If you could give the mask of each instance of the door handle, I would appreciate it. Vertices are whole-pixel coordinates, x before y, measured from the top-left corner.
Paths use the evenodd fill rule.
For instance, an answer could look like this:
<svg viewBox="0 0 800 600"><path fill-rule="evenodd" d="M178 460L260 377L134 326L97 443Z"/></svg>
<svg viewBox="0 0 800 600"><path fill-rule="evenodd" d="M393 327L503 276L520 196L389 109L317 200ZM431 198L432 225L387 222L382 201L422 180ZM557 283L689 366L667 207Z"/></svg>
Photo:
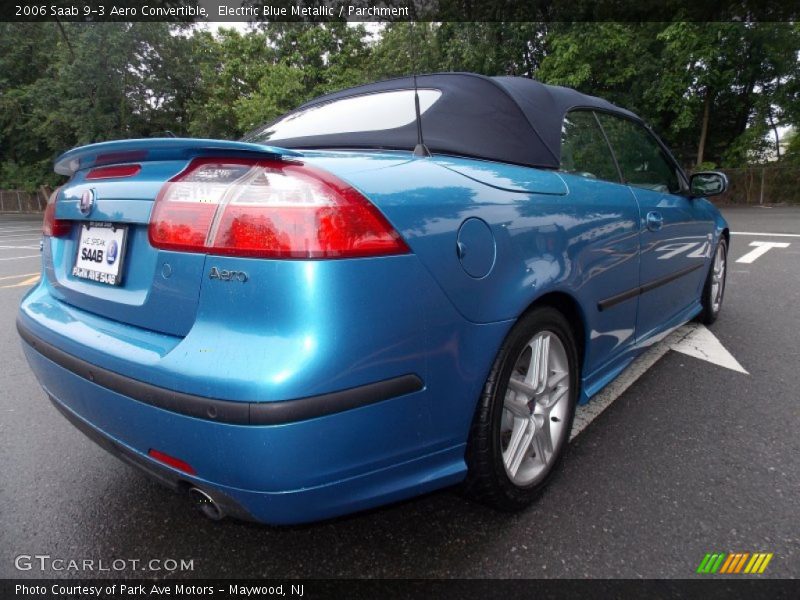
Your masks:
<svg viewBox="0 0 800 600"><path fill-rule="evenodd" d="M658 231L663 225L663 218L660 212L652 211L647 214L646 219L646 225L649 230L654 231Z"/></svg>

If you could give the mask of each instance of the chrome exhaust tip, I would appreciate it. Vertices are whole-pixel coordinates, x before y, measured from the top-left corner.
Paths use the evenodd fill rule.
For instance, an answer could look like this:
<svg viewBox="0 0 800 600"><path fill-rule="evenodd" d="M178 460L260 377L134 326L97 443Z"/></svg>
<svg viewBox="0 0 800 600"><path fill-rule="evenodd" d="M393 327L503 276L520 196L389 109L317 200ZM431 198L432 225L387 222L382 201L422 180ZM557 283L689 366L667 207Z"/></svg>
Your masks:
<svg viewBox="0 0 800 600"><path fill-rule="evenodd" d="M196 487L189 488L189 493L198 508L203 515L212 520L217 521L223 519L225 515L221 507L210 494Z"/></svg>

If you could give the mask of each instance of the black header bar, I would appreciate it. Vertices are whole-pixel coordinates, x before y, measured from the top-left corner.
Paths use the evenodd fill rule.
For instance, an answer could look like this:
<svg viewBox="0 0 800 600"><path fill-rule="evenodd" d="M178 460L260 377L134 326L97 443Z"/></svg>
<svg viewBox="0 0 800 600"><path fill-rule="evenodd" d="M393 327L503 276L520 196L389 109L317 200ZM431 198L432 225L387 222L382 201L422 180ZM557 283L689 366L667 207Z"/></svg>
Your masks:
<svg viewBox="0 0 800 600"><path fill-rule="evenodd" d="M178 0L4 0L0 5L0 21L11 22L42 21L104 22L156 21L167 22L357 22L421 21L482 22L510 22L543 21L549 22L602 21L634 22L705 21L741 21L746 22L795 21L800 13L800 0L527 0L516 2L511 0Z"/></svg>

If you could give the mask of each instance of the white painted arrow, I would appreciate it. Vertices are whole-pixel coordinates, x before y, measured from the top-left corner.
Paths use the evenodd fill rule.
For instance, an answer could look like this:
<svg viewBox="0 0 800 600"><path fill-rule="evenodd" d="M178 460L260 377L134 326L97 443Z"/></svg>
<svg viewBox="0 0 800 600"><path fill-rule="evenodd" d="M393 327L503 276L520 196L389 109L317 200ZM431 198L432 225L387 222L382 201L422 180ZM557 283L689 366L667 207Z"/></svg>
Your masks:
<svg viewBox="0 0 800 600"><path fill-rule="evenodd" d="M750 264L773 248L786 248L790 246L790 243L769 242L759 241L752 241L750 246L755 248L738 259L736 262Z"/></svg>
<svg viewBox="0 0 800 600"><path fill-rule="evenodd" d="M749 374L723 345L713 333L701 324L691 324L692 329L683 337L671 343L670 348L678 352L745 374Z"/></svg>
<svg viewBox="0 0 800 600"><path fill-rule="evenodd" d="M687 323L671 333L639 357L614 380L590 400L587 405L577 406L570 438L572 440L667 352L672 350L745 374L749 374L721 343L711 331L701 324L695 323Z"/></svg>

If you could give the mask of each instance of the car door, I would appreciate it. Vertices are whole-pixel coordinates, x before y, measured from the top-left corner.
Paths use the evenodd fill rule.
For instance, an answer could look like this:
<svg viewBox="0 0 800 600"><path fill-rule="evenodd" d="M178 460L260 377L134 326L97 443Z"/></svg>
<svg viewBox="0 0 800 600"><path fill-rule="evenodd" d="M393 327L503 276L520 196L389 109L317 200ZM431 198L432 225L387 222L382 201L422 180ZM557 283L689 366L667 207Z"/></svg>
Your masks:
<svg viewBox="0 0 800 600"><path fill-rule="evenodd" d="M710 254L713 231L713 222L705 210L688 196L688 184L682 171L655 136L642 123L617 115L597 112L597 116L612 147L624 180L638 200L640 224L640 293L636 329L637 339L643 339L676 322L698 299L705 279L707 260Z"/></svg>
<svg viewBox="0 0 800 600"><path fill-rule="evenodd" d="M584 371L588 375L598 370L619 355L634 342L638 296L629 292L639 287L639 212L636 199L630 189L621 182L621 177L610 148L594 113L588 110L573 110L567 114L562 124L560 171L569 188L569 209L578 225L570 236L570 243L576 246L574 271L576 278L580 302L584 307L588 332ZM605 307L602 303L609 298L621 298L613 306Z"/></svg>

